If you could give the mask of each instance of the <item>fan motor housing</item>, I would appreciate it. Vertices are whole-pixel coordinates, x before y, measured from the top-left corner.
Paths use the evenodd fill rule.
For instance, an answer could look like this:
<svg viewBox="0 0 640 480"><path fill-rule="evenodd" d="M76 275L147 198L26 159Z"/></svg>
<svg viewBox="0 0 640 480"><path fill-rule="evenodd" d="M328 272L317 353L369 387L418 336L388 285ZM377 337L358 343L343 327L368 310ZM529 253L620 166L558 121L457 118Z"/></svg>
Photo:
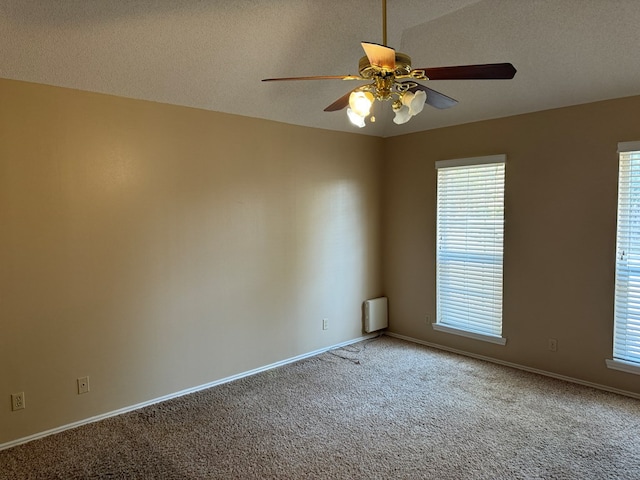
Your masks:
<svg viewBox="0 0 640 480"><path fill-rule="evenodd" d="M411 58L404 53L396 52L395 55L395 70L392 72L384 72L387 73L392 73L396 76L408 75L411 70ZM367 56L363 56L359 62L359 73L364 78L370 79L380 75L384 70L379 67L372 66Z"/></svg>

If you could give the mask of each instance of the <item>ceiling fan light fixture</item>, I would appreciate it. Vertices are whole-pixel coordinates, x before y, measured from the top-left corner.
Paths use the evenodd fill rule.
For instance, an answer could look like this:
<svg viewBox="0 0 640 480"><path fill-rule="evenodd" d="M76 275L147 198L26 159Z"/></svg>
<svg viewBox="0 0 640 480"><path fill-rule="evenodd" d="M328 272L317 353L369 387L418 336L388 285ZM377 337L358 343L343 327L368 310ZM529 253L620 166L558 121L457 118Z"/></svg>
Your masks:
<svg viewBox="0 0 640 480"><path fill-rule="evenodd" d="M400 97L400 99L393 103L392 108L396 115L393 120L396 124L400 125L406 123L414 116L420 113L423 109L427 97L424 91L420 90L414 93L409 91L404 92Z"/></svg>
<svg viewBox="0 0 640 480"><path fill-rule="evenodd" d="M372 93L365 91L355 91L350 94L349 99L349 105L351 110L357 115L363 118L367 117L370 113L371 107L374 101L374 97Z"/></svg>
<svg viewBox="0 0 640 480"><path fill-rule="evenodd" d="M393 121L395 124L400 125L406 123L411 119L412 115L411 115L409 107L399 102L395 103L394 101L393 108L395 115Z"/></svg>
<svg viewBox="0 0 640 480"><path fill-rule="evenodd" d="M352 124L360 128L366 127L365 126L365 117L357 114L351 108L347 108L347 113L348 117Z"/></svg>
<svg viewBox="0 0 640 480"><path fill-rule="evenodd" d="M419 90L414 93L408 91L403 94L402 99L402 103L408 107L411 115L414 116L418 114L423 110L426 100L427 96L425 92L421 90Z"/></svg>

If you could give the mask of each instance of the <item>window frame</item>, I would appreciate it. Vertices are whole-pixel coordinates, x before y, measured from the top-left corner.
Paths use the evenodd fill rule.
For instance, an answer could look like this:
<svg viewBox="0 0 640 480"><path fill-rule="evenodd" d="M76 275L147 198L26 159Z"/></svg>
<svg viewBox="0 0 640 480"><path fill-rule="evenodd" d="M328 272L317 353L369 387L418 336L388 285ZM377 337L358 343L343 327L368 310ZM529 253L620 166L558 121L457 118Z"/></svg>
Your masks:
<svg viewBox="0 0 640 480"><path fill-rule="evenodd" d="M503 271L504 261L504 216L506 173L506 154L438 161L434 165L438 172L436 181L437 189L436 220L436 321L431 325L434 330L501 345L505 345L507 340L503 335L503 305L504 275ZM448 324L442 321L441 296L441 270L442 263L440 259L441 234L440 229L441 224L440 197L442 188L439 171L451 168L485 166L498 163L504 165L502 173L501 200L502 218L501 216L502 240L500 247L500 272L499 299L500 307L499 314L500 334L483 332L462 328L454 322ZM488 193L486 191L478 193Z"/></svg>
<svg viewBox="0 0 640 480"><path fill-rule="evenodd" d="M627 347L619 345L617 338L626 332L628 319L626 315L621 315L621 311L627 311L632 300L640 301L640 292L634 295L629 300L630 271L634 269L628 262L621 263L625 256L628 258L633 247L637 248L635 256L640 255L640 235L623 235L622 227L627 233L633 218L640 222L640 214L634 215L630 212L631 208L623 212L620 207L624 204L630 204L630 197L634 184L640 189L640 172L636 175L628 173L623 173L623 168L627 169L631 167L623 162L631 162L631 159L623 158L625 154L637 154L640 158L640 141L634 142L619 142L618 147L618 190L616 210L617 219L616 224L615 276L614 289L614 314L612 358L605 361L608 368L629 373L640 375L640 354L629 353ZM640 331L631 336L633 341L640 342ZM618 325L624 316L625 327ZM640 280L640 272L632 277ZM630 240L624 240L623 238L634 238ZM638 324L638 319L633 323ZM640 270L639 266L634 270Z"/></svg>

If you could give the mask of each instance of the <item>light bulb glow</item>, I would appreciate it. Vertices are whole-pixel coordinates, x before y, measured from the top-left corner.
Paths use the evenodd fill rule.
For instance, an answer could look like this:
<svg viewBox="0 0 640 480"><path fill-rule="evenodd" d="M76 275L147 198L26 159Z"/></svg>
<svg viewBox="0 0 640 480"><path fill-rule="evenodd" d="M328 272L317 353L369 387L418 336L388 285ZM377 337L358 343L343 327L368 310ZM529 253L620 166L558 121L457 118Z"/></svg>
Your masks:
<svg viewBox="0 0 640 480"><path fill-rule="evenodd" d="M349 105L352 111L359 116L364 118L370 114L370 110L374 100L374 96L370 92L356 91L350 94L349 101Z"/></svg>
<svg viewBox="0 0 640 480"><path fill-rule="evenodd" d="M347 113L348 117L352 124L362 129L365 125L365 120L364 116L361 116L354 112L351 108L347 108Z"/></svg>

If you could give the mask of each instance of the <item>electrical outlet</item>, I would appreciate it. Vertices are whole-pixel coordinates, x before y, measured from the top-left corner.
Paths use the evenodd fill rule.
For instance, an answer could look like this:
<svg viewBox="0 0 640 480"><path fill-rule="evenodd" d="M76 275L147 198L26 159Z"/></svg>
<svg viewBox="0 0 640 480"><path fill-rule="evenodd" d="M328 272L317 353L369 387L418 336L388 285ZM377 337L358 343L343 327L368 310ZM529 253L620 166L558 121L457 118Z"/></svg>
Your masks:
<svg viewBox="0 0 640 480"><path fill-rule="evenodd" d="M20 410L25 408L25 396L24 392L20 392L20 393L13 394L11 395L12 407L12 411Z"/></svg>
<svg viewBox="0 0 640 480"><path fill-rule="evenodd" d="M322 322L322 328L323 330L327 330L328 328L328 319L326 318L324 318Z"/></svg>
<svg viewBox="0 0 640 480"><path fill-rule="evenodd" d="M431 321L430 320L430 315L426 315L425 318L426 324L429 325L430 325Z"/></svg>
<svg viewBox="0 0 640 480"><path fill-rule="evenodd" d="M77 384L78 394L82 394L90 392L89 391L89 378L90 377L86 376L77 379Z"/></svg>
<svg viewBox="0 0 640 480"><path fill-rule="evenodd" d="M548 350L554 352L558 351L557 350L557 339L551 338L549 339L548 340Z"/></svg>

